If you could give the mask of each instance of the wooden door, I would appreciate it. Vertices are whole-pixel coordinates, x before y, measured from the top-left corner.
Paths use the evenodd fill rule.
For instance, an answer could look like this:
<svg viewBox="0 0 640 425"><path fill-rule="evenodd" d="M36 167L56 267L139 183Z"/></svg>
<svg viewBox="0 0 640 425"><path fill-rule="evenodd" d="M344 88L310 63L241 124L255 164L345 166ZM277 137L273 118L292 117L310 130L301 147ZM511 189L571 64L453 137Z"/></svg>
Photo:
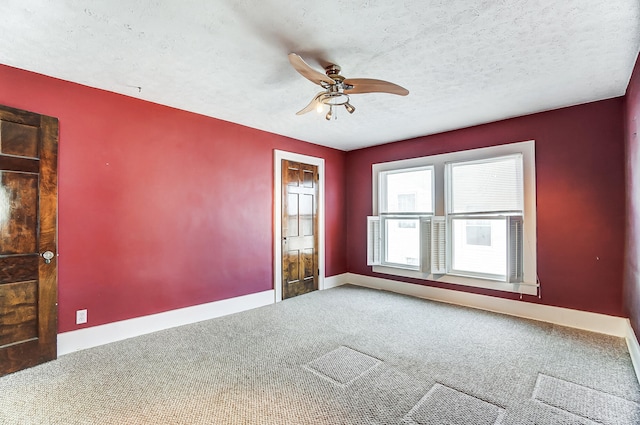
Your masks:
<svg viewBox="0 0 640 425"><path fill-rule="evenodd" d="M318 199L319 191L318 166L285 160L282 160L282 298L284 299L310 292L318 289L318 279L319 275L318 262Z"/></svg>
<svg viewBox="0 0 640 425"><path fill-rule="evenodd" d="M57 262L56 257L57 223L57 163L58 123L57 119L11 108L0 106L0 376L54 359L57 355Z"/></svg>

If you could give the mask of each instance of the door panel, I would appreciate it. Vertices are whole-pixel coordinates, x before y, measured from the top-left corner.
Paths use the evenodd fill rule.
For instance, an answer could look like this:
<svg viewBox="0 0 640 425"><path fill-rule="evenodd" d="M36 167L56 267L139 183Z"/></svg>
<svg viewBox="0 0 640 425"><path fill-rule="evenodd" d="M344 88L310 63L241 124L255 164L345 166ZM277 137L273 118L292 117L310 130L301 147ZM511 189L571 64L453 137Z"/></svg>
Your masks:
<svg viewBox="0 0 640 425"><path fill-rule="evenodd" d="M288 193L286 196L286 201L284 210L286 215L286 223L284 220L282 224L285 224L282 234L287 237L292 237L300 235L299 228L299 200L299 195L295 193Z"/></svg>
<svg viewBox="0 0 640 425"><path fill-rule="evenodd" d="M302 180L302 186L306 188L314 188L317 181L317 167L305 164L301 164Z"/></svg>
<svg viewBox="0 0 640 425"><path fill-rule="evenodd" d="M0 171L0 255L17 254L28 254L36 251L37 219L38 176L34 174Z"/></svg>
<svg viewBox="0 0 640 425"><path fill-rule="evenodd" d="M289 286L290 285L296 285L299 281L299 250L289 250L283 254L284 257L283 262L286 267L283 270L283 285ZM286 298L286 296L282 298Z"/></svg>
<svg viewBox="0 0 640 425"><path fill-rule="evenodd" d="M314 213L314 195L307 194L303 194L298 197L299 207L299 214L300 236L314 236L314 221L316 217Z"/></svg>
<svg viewBox="0 0 640 425"><path fill-rule="evenodd" d="M57 234L57 163L58 121L54 118L0 106L0 376L56 358L57 318L57 262L55 257L48 263L39 255L46 251L56 252Z"/></svg>
<svg viewBox="0 0 640 425"><path fill-rule="evenodd" d="M37 280L38 278L38 257L25 255L19 255L21 256L0 257L0 284L9 283L16 281Z"/></svg>
<svg viewBox="0 0 640 425"><path fill-rule="evenodd" d="M0 346L14 343L17 341L23 341L37 338L38 334L37 323L37 281L29 281L6 284L2 286L2 297L0 297L0 318L2 318L2 327L0 330Z"/></svg>
<svg viewBox="0 0 640 425"><path fill-rule="evenodd" d="M38 158L38 127L30 125L21 124L3 120L0 124L0 139L3 143L0 147L0 153L25 157Z"/></svg>
<svg viewBox="0 0 640 425"><path fill-rule="evenodd" d="M317 269L317 265L315 259L315 250L311 248L312 249L305 249L302 254L303 256L302 261L304 268L303 279L308 280L314 278Z"/></svg>
<svg viewBox="0 0 640 425"><path fill-rule="evenodd" d="M283 200L282 215L282 298L284 299L303 294L318 289L318 201L318 174L317 166L282 160L282 186Z"/></svg>

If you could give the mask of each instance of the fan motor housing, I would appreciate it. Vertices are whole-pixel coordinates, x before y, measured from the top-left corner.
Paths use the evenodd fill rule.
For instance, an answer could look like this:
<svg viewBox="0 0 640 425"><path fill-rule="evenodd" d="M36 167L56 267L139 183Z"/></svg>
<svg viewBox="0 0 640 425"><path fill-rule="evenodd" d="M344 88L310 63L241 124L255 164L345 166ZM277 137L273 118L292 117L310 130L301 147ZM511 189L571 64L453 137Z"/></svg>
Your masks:
<svg viewBox="0 0 640 425"><path fill-rule="evenodd" d="M325 71L326 75L335 80L338 82L342 82L345 78L339 74L341 70L341 67L337 65L333 64L326 67L325 66Z"/></svg>

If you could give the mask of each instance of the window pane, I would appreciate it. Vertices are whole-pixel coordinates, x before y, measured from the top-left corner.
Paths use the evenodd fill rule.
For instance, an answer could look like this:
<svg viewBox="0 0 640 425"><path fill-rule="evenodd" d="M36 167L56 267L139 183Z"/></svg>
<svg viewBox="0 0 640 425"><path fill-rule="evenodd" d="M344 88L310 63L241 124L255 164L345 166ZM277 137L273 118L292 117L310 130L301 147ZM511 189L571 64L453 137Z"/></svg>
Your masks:
<svg viewBox="0 0 640 425"><path fill-rule="evenodd" d="M488 220L466 220L466 243L470 245L491 246L491 222Z"/></svg>
<svg viewBox="0 0 640 425"><path fill-rule="evenodd" d="M382 177L383 198L381 208L381 212L386 213L409 212L407 213L433 213L433 201L432 186L433 170L430 168L423 168L406 171L393 171L381 173Z"/></svg>
<svg viewBox="0 0 640 425"><path fill-rule="evenodd" d="M523 210L523 193L522 160L521 155L505 157L482 161L458 163L450 163L450 204L449 208L451 213L506 211Z"/></svg>
<svg viewBox="0 0 640 425"><path fill-rule="evenodd" d="M478 274L496 275L501 277L506 276L507 264L507 243L506 218L485 220L454 218L452 222L451 236L452 244L452 259L451 266L454 271Z"/></svg>
<svg viewBox="0 0 640 425"><path fill-rule="evenodd" d="M418 219L408 218L385 218L383 222L385 234L385 262L390 263L415 267L419 267L420 249L420 228Z"/></svg>

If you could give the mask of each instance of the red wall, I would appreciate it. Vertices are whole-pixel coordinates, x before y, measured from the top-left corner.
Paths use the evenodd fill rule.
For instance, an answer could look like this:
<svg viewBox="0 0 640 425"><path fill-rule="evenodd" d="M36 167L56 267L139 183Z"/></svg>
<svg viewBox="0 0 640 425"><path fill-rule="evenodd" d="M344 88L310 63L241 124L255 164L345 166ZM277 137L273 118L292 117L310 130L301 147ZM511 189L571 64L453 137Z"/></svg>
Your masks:
<svg viewBox="0 0 640 425"><path fill-rule="evenodd" d="M630 224L635 236L627 237L626 302L636 329L640 329L640 285L638 275L639 182L637 132L638 100L638 65L626 98L618 98L345 153L194 114L0 65L0 104L54 116L60 118L59 185L59 332L66 331L272 289L273 148L325 158L326 170L326 276L350 272L375 276L366 265L366 216L371 214L371 165L375 163L532 139L536 139L538 246L538 272L542 285L542 298L523 296L525 301L623 316L622 288L625 238L625 200L634 202L635 208ZM518 298L515 294L440 284L428 281L394 278L423 285L432 285L507 298ZM74 323L76 309L89 309L89 324L78 326ZM622 122L626 104L627 191L625 196L625 127Z"/></svg>
<svg viewBox="0 0 640 425"><path fill-rule="evenodd" d="M210 118L0 65L0 104L57 117L60 121L59 166L59 332L67 331L272 289L273 270L273 149L280 149L324 158L326 170L326 276L346 273L344 171L345 153ZM75 326L75 310L88 308L89 324Z"/></svg>
<svg viewBox="0 0 640 425"><path fill-rule="evenodd" d="M627 204L627 214L624 289L624 297L626 312L637 335L640 340L640 202L640 143L638 136L640 117L640 57L638 57L626 94L625 123L626 170Z"/></svg>
<svg viewBox="0 0 640 425"><path fill-rule="evenodd" d="M525 301L613 315L622 316L622 282L625 208L624 171L623 97L609 100L542 113L430 136L348 152L346 178L348 236L347 240L348 270L353 273L388 278L392 276L373 273L366 263L366 216L372 214L372 198L371 165L376 163L534 139L536 143L537 225L537 251L538 273L542 289L542 298L523 296ZM398 280L514 299L519 295L502 292L470 288L427 281L393 277Z"/></svg>

